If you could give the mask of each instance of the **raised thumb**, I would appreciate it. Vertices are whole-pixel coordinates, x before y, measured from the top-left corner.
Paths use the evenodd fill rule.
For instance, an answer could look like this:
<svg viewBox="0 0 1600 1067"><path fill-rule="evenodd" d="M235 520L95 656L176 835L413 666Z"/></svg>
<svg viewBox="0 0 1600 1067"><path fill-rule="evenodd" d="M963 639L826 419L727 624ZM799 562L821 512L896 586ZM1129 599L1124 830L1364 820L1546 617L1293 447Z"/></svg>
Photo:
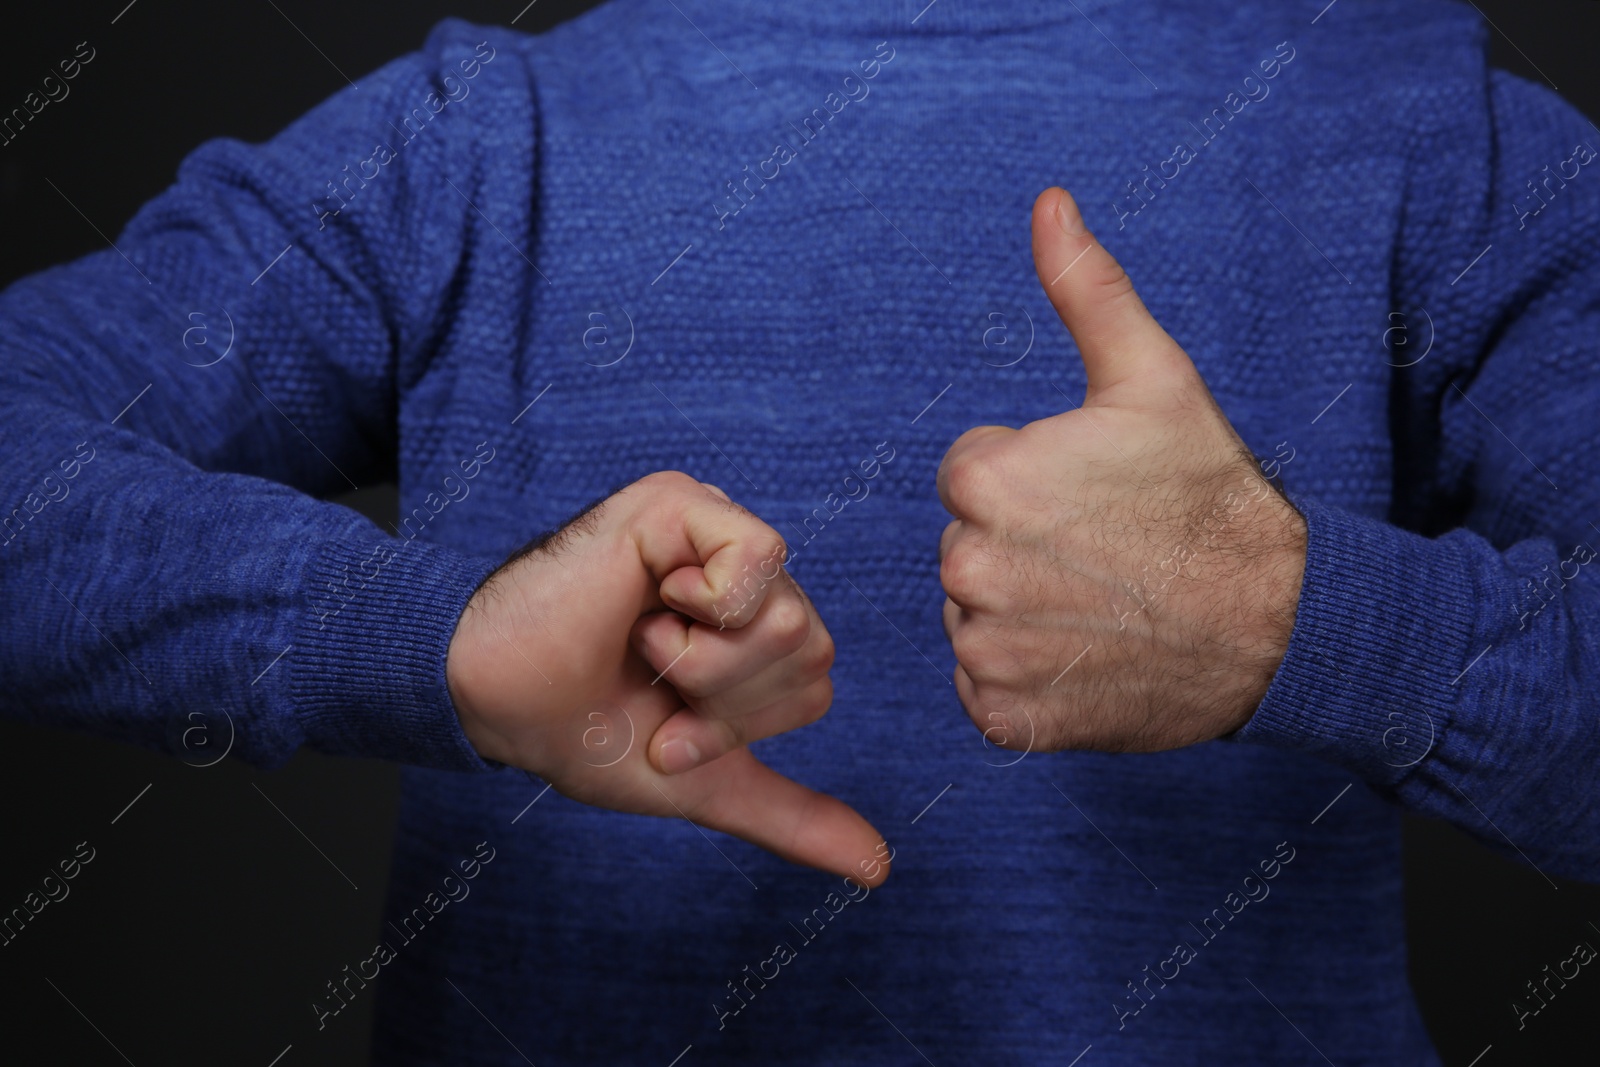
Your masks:
<svg viewBox="0 0 1600 1067"><path fill-rule="evenodd" d="M1150 315L1120 264L1087 229L1076 203L1066 191L1054 186L1037 197L1032 216L1032 240L1036 270L1050 300L1078 346L1087 376L1086 404L1134 403L1166 397L1175 386L1192 379L1197 373L1185 352Z"/></svg>

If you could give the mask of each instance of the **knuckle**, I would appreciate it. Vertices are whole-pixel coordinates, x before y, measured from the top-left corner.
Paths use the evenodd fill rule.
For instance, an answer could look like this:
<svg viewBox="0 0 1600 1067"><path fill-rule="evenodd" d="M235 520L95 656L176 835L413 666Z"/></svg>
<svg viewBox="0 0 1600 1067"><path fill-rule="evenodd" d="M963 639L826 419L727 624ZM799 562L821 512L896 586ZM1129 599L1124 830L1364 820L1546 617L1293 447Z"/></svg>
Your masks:
<svg viewBox="0 0 1600 1067"><path fill-rule="evenodd" d="M763 523L760 529L761 535L760 540L769 547L758 565L758 572L762 574L764 580L775 580L784 563L788 558L788 545L783 535ZM766 573L770 564L774 572L771 576Z"/></svg>
<svg viewBox="0 0 1600 1067"><path fill-rule="evenodd" d="M950 461L946 473L946 484L949 497L956 510L964 514L978 514L986 511L993 497L995 477L992 462L970 448L963 451Z"/></svg>
<svg viewBox="0 0 1600 1067"><path fill-rule="evenodd" d="M810 632L810 617L803 603L796 598L786 596L775 599L768 608L767 626L772 636L777 642L784 654L792 654L803 647Z"/></svg>
<svg viewBox="0 0 1600 1067"><path fill-rule="evenodd" d="M1231 432L1231 426L1221 411L1203 379L1198 374L1170 373L1163 376L1161 383L1167 404L1173 412L1187 420L1218 422ZM1250 460L1252 467L1256 463L1252 455Z"/></svg>
<svg viewBox="0 0 1600 1067"><path fill-rule="evenodd" d="M958 629L951 642L957 660L975 682L987 678L995 678L1000 674L1007 657L989 638L980 636L972 626L965 626Z"/></svg>
<svg viewBox="0 0 1600 1067"><path fill-rule="evenodd" d="M826 677L835 662L836 647L830 636L822 640L809 642L808 647L803 650L802 672L805 677Z"/></svg>
<svg viewBox="0 0 1600 1067"><path fill-rule="evenodd" d="M806 690L802 702L801 709L803 724L809 725L819 721L829 710L833 697L833 687L831 681L825 678Z"/></svg>
<svg viewBox="0 0 1600 1067"><path fill-rule="evenodd" d="M951 600L961 604L972 604L980 594L984 585L982 567L975 558L975 551L967 541L957 541L944 556L940 563L940 578L942 586Z"/></svg>
<svg viewBox="0 0 1600 1067"><path fill-rule="evenodd" d="M668 521L682 507L684 491L691 486L699 486L697 482L682 471L653 471L624 488L623 492L631 497L637 494L633 502L633 513L643 521L653 523Z"/></svg>
<svg viewBox="0 0 1600 1067"><path fill-rule="evenodd" d="M939 553L941 560L959 540L963 531L963 525L960 520L951 520L945 527L941 533L939 545Z"/></svg>
<svg viewBox="0 0 1600 1067"><path fill-rule="evenodd" d="M712 750L719 755L743 746L749 742L748 728L745 722L737 717L732 719L716 720L714 733L717 741Z"/></svg>
<svg viewBox="0 0 1600 1067"><path fill-rule="evenodd" d="M1131 298L1137 299L1133 281L1121 264L1114 256L1107 255L1101 258L1100 268L1092 276L1096 302L1120 304Z"/></svg>
<svg viewBox="0 0 1600 1067"><path fill-rule="evenodd" d="M994 686L978 685L967 709L970 718L990 742L1000 747L1005 747L1005 739L1018 737L1015 727L1015 703L1009 696Z"/></svg>
<svg viewBox="0 0 1600 1067"><path fill-rule="evenodd" d="M683 472L674 470L655 471L639 479L638 485L658 490L668 490L685 488L691 486L699 486L698 482L689 475Z"/></svg>
<svg viewBox="0 0 1600 1067"><path fill-rule="evenodd" d="M692 669L684 669L684 662L679 662L672 670L671 682L674 689L684 698L697 701L707 700L713 696L713 688L699 671ZM657 670L663 670L673 661L664 658Z"/></svg>
<svg viewBox="0 0 1600 1067"><path fill-rule="evenodd" d="M965 588L967 580L967 554L958 543L945 552L940 561L939 570L941 585L952 600L961 600L959 593Z"/></svg>
<svg viewBox="0 0 1600 1067"><path fill-rule="evenodd" d="M1027 730L1018 730L1016 720L1011 710L988 710L980 707L979 712L972 716L975 725L982 731L983 739L988 743L998 748L1005 749L1019 748L1027 743Z"/></svg>
<svg viewBox="0 0 1600 1067"><path fill-rule="evenodd" d="M1015 437L1014 432L1003 434L992 432L974 446L965 450L957 457L952 467L951 476L952 494L977 516L981 517L996 511L1003 499L1008 461L1012 451L1006 444Z"/></svg>

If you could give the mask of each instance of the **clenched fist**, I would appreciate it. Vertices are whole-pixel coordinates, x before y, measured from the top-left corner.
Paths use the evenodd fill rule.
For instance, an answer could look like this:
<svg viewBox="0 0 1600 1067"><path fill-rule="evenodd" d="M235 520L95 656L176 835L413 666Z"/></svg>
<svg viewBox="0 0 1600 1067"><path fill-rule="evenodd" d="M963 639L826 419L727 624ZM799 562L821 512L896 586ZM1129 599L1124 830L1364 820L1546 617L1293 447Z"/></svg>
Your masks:
<svg viewBox="0 0 1600 1067"><path fill-rule="evenodd" d="M1260 702L1287 648L1305 565L1306 525L1298 510L1265 479L1254 457L1217 405L1187 354L1153 319L1115 258L1089 234L1070 195L1050 188L1035 201L1032 224L1035 266L1050 299L1079 348L1088 379L1083 406L1015 429L983 425L960 436L937 472L940 498L953 517L940 542L945 627L958 661L954 681L963 705L988 740L1006 749L1156 751L1210 740L1240 729Z"/></svg>
<svg viewBox="0 0 1600 1067"><path fill-rule="evenodd" d="M879 884L888 876L878 833L854 810L776 773L758 761L744 744L814 722L831 704L832 640L809 601L780 565L786 549L779 534L716 490L684 474L659 472L626 487L546 539L515 555L474 594L459 622L448 653L447 680L465 733L482 756L532 771L575 800L628 812L684 818L749 840L788 860Z"/></svg>

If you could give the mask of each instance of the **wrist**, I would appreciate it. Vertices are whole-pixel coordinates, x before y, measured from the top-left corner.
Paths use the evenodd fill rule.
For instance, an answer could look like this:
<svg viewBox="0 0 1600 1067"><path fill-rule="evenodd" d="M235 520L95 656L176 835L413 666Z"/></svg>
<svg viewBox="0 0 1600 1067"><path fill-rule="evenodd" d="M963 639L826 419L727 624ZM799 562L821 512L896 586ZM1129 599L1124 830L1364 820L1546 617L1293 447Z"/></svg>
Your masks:
<svg viewBox="0 0 1600 1067"><path fill-rule="evenodd" d="M1265 697L1289 649L1306 568L1308 531L1305 517L1277 488L1270 488L1264 502L1270 510L1273 535L1263 542L1255 556L1259 564L1241 584L1243 639L1238 643L1240 684L1233 704L1234 714L1225 733L1230 734L1246 726Z"/></svg>
<svg viewBox="0 0 1600 1067"><path fill-rule="evenodd" d="M501 668L495 662L495 651L515 652L514 646L497 651L491 644L495 639L492 621L487 618L481 600L488 582L487 578L464 606L447 649L445 668L446 688L462 732L481 758L502 763L516 763L510 739L490 726L488 718L480 713L481 703L480 695L494 672Z"/></svg>

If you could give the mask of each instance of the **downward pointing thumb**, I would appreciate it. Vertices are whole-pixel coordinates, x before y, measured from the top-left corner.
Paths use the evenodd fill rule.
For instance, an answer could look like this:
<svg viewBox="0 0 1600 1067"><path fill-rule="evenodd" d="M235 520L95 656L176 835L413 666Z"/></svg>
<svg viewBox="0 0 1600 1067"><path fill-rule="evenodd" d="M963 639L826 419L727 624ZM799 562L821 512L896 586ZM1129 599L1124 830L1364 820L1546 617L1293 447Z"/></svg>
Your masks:
<svg viewBox="0 0 1600 1067"><path fill-rule="evenodd" d="M1188 356L1147 311L1128 276L1113 256L1090 234L1071 195L1054 186L1037 197L1032 216L1032 240L1036 268L1047 295L1078 346L1087 374L1086 405L1112 403L1112 396L1129 405L1168 398L1174 389L1198 376Z"/></svg>

